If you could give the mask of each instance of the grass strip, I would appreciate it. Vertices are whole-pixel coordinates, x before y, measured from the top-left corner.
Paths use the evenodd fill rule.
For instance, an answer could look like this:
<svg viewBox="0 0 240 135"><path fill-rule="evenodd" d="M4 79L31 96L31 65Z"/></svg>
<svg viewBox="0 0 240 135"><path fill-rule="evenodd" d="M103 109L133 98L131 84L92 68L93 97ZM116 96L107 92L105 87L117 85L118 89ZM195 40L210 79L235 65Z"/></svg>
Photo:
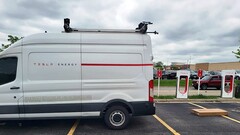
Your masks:
<svg viewBox="0 0 240 135"><path fill-rule="evenodd" d="M155 94L154 98L157 99L174 99L176 97L172 95L162 96L156 96Z"/></svg>
<svg viewBox="0 0 240 135"><path fill-rule="evenodd" d="M221 97L219 96L208 96L200 94L201 95L190 95L189 94L188 99L216 99ZM174 99L177 97L173 95L160 96L156 96L155 94L154 98L157 99Z"/></svg>
<svg viewBox="0 0 240 135"><path fill-rule="evenodd" d="M200 94L201 95L191 95L187 97L190 99L216 99L221 97L219 96L208 96Z"/></svg>
<svg viewBox="0 0 240 135"><path fill-rule="evenodd" d="M177 83L177 80L175 79L171 80L160 80L160 86L165 86L176 87ZM180 86L185 86L185 80L181 80L180 82ZM158 86L158 80L154 80L154 86ZM192 84L192 80L189 80L189 86L193 85Z"/></svg>

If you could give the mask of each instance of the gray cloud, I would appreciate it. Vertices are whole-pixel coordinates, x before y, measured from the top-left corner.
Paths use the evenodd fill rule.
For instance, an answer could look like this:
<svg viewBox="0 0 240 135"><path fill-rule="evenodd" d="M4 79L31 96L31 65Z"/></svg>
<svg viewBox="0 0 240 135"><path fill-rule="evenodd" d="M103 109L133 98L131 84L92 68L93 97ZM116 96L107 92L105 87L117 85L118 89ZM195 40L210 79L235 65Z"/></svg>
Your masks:
<svg viewBox="0 0 240 135"><path fill-rule="evenodd" d="M12 1L6 1L4 2L5 6L4 11L3 9L2 13L5 17L12 18L20 20L24 20L35 19L41 17L46 17L46 16L50 18L57 18L61 16L61 10L63 5L60 4L59 1L55 0L48 1L44 0L30 0L32 1L26 0L20 0L22 1L17 1L13 3Z"/></svg>
<svg viewBox="0 0 240 135"><path fill-rule="evenodd" d="M209 61L213 62L222 61L238 61L231 52L239 46L238 41L240 37L240 1L234 0L218 0L204 1L184 0L180 1L168 0L130 0L100 0L96 1L82 0L70 0L66 1L62 0L26 0L8 1L0 0L0 14L1 18L0 25L0 33L3 33L4 35L11 34L19 36L27 36L31 34L47 31L50 32L61 32L63 29L63 18L67 17L71 18L71 27L88 28L127 28L132 29L136 28L137 24L142 21L151 21L155 24L149 26L149 31L158 31L160 35L149 35L152 37L154 61L161 61L170 63L170 61L175 61L186 62L192 57L192 62L204 62ZM4 42L3 37L0 38L0 43Z"/></svg>

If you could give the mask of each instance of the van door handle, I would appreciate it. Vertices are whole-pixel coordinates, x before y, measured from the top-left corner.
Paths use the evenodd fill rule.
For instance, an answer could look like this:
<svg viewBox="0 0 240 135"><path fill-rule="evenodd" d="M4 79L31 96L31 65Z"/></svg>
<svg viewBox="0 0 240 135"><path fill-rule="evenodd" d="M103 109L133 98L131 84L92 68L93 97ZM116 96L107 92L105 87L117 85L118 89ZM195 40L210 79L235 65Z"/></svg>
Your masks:
<svg viewBox="0 0 240 135"><path fill-rule="evenodd" d="M12 90L16 90L21 88L19 87L14 86L10 88Z"/></svg>

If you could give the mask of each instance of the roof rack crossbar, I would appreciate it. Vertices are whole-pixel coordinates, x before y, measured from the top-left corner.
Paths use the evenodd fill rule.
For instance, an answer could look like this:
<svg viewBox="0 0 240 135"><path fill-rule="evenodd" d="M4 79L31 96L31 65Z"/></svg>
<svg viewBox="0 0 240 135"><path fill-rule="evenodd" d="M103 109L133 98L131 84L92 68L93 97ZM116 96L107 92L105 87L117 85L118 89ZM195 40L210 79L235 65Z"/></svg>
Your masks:
<svg viewBox="0 0 240 135"><path fill-rule="evenodd" d="M159 33L155 31L153 32L147 32L147 25L149 24L153 24L150 22L141 22L135 30L127 29L83 29L71 28L70 25L70 20L69 18L65 18L64 21L64 26L63 26L66 33L75 32L98 32L113 33L142 33L140 34L151 33L157 34Z"/></svg>

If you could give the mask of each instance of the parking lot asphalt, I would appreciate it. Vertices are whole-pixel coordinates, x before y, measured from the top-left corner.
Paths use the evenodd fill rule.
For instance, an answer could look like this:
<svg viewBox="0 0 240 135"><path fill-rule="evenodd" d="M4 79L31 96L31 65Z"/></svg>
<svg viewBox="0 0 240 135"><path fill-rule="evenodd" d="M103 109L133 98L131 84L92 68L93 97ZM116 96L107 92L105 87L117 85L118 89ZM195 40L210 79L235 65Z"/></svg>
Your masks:
<svg viewBox="0 0 240 135"><path fill-rule="evenodd" d="M75 120L71 119L72 120L68 120L64 119L65 120L38 120L16 121L12 121L2 122L0 126L0 135L67 135Z"/></svg>
<svg viewBox="0 0 240 135"><path fill-rule="evenodd" d="M189 135L207 135L211 134L226 135L233 135L240 134L240 124L220 116L202 117L197 116L191 113L191 109L199 109L199 107L197 107L188 103L160 103L158 104L157 105L157 110L156 114L163 119L174 129L181 134L184 135L184 134ZM208 108L220 108L225 109L221 107L222 102L218 106L213 103L202 103L201 105L207 108L208 105L213 106ZM230 110L240 106L240 104L229 103L225 103L222 105L226 106L227 105L229 109ZM240 120L240 113L238 112L232 112L229 114L230 118L233 114L235 117L235 119Z"/></svg>
<svg viewBox="0 0 240 135"><path fill-rule="evenodd" d="M69 134L80 135L104 134L119 135L127 134L140 135L144 134L159 135L169 135L173 134L190 135L210 135L208 134L236 135L240 134L240 103L198 103L194 104L186 103L156 103L156 116L147 116L133 117L130 124L126 129L122 130L109 130L104 124L103 119L82 119L78 120L74 119L66 120L67 119L59 120L45 120L23 121L9 121L0 123L0 135L16 135L20 134L29 135L65 135ZM227 110L231 119L226 118L221 116L201 117L195 115L191 113L191 109L197 109L201 107L201 106L207 108L219 108ZM20 122L23 125L19 125Z"/></svg>
<svg viewBox="0 0 240 135"><path fill-rule="evenodd" d="M152 116L142 116L140 117L134 117L131 121L130 125L124 130L110 130L106 127L101 119L96 120L92 119L88 120L81 120L81 121L78 127L75 132L75 135L86 134L93 135L91 134L102 135L108 134L111 135L123 135L121 134L128 135L133 135L152 134L171 134L171 132L162 125Z"/></svg>
<svg viewBox="0 0 240 135"><path fill-rule="evenodd" d="M232 103L210 103L206 104L202 103L199 103L197 104L205 107L208 108L220 108L225 110L228 111L229 116L232 118L236 119L240 121L240 103L236 104ZM239 125L240 127L240 122ZM239 133L240 135L240 132Z"/></svg>

